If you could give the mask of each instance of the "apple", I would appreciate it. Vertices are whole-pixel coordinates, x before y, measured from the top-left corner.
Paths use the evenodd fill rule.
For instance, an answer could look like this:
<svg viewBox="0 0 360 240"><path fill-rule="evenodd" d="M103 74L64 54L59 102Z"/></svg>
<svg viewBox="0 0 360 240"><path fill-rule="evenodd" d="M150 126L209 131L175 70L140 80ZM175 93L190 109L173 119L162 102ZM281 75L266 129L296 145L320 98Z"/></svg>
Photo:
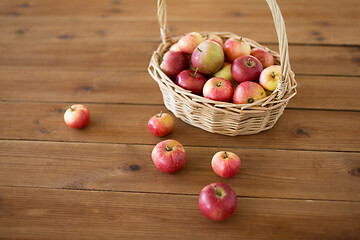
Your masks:
<svg viewBox="0 0 360 240"><path fill-rule="evenodd" d="M175 51L180 52L181 50L179 48L178 43L173 44L170 48L169 51Z"/></svg>
<svg viewBox="0 0 360 240"><path fill-rule="evenodd" d="M270 52L257 48L252 48L251 51L250 55L254 56L255 57L260 61L264 69L272 65L274 65L274 58L271 54Z"/></svg>
<svg viewBox="0 0 360 240"><path fill-rule="evenodd" d="M158 143L153 149L151 154L153 162L158 169L166 173L173 173L179 170L185 165L186 161L186 154L185 150L181 144L177 141L175 140L169 139Z"/></svg>
<svg viewBox="0 0 360 240"><path fill-rule="evenodd" d="M224 53L222 48L219 44L215 42L210 40L206 40L198 45L195 49L192 54L191 61L193 66L198 69L199 72L205 74L213 74L215 73L223 66L224 62Z"/></svg>
<svg viewBox="0 0 360 240"><path fill-rule="evenodd" d="M186 55L181 52L173 51L167 51L162 59L163 60L161 64L160 63L160 68L169 78L174 80L179 73L183 70L187 69L189 65L188 59L187 59Z"/></svg>
<svg viewBox="0 0 360 240"><path fill-rule="evenodd" d="M204 41L204 40L201 34L196 32L192 32L180 38L178 42L178 46L181 52L185 53L186 54L192 54L192 53L197 46L202 42Z"/></svg>
<svg viewBox="0 0 360 240"><path fill-rule="evenodd" d="M152 135L153 134L155 136L161 137L169 134L173 129L174 125L174 121L171 115L167 113L163 113L162 110L160 113L153 116L149 119L148 124L148 128Z"/></svg>
<svg viewBox="0 0 360 240"><path fill-rule="evenodd" d="M202 94L203 88L207 80L203 75L197 72L197 70L194 71L190 70L184 70L177 75L175 83L185 89L190 91L195 94L200 95Z"/></svg>
<svg viewBox="0 0 360 240"><path fill-rule="evenodd" d="M239 157L235 154L231 152L221 151L219 151L213 156L211 164L212 168L213 169L215 173L224 178L229 178L234 177L240 168L240 166L241 162Z"/></svg>
<svg viewBox="0 0 360 240"><path fill-rule="evenodd" d="M245 39L241 38L238 41L236 38L232 37L228 39L225 42L223 47L226 59L228 60L226 61L232 62L237 58L240 56L246 55L250 55L251 49L250 45L248 43Z"/></svg>
<svg viewBox="0 0 360 240"><path fill-rule="evenodd" d="M263 69L263 68L260 61L254 57L249 55L245 55L239 57L235 59L231 66L231 74L233 78L233 80L239 83L247 81L258 81L259 77L260 74Z"/></svg>
<svg viewBox="0 0 360 240"><path fill-rule="evenodd" d="M213 77L206 82L203 88L203 96L206 98L217 101L229 102L231 99L233 95L234 90L233 89L233 85L227 80L223 78L217 77Z"/></svg>
<svg viewBox="0 0 360 240"><path fill-rule="evenodd" d="M260 84L265 90L270 91L274 91L276 88L278 84L281 73L281 67L277 65L273 65L264 69L261 73L259 78L259 82Z"/></svg>
<svg viewBox="0 0 360 240"><path fill-rule="evenodd" d="M233 98L233 103L238 104L243 104L252 103L261 99L265 98L267 95L264 89L258 84L254 82L248 81L247 81L240 84L239 84L234 93Z"/></svg>
<svg viewBox="0 0 360 240"><path fill-rule="evenodd" d="M208 40L210 40L216 42L222 47L223 47L224 43L222 38L220 36L216 35L210 35L208 36Z"/></svg>
<svg viewBox="0 0 360 240"><path fill-rule="evenodd" d="M204 187L201 191L199 195L199 206L202 213L208 218L214 221L223 221L227 219L235 212L237 205L237 197L235 193L230 186L224 183L216 182L217 183L212 183Z"/></svg>
<svg viewBox="0 0 360 240"><path fill-rule="evenodd" d="M90 119L90 113L88 109L84 105L80 104L76 104L74 105L73 105L66 110L64 114L64 120L67 125L72 128L78 129L83 128L89 123Z"/></svg>
<svg viewBox="0 0 360 240"><path fill-rule="evenodd" d="M213 74L214 77L220 77L230 81L232 81L231 70L231 63L228 62L224 62L224 63L220 70Z"/></svg>

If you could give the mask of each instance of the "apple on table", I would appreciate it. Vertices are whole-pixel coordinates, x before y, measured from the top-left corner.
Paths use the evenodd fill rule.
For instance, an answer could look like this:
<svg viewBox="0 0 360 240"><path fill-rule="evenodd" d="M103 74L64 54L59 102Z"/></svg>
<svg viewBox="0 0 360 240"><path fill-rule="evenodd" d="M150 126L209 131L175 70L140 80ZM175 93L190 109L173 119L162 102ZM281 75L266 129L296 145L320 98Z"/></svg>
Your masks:
<svg viewBox="0 0 360 240"><path fill-rule="evenodd" d="M213 169L215 173L224 178L230 178L234 177L237 173L239 171L241 162L239 157L234 153L226 151L218 151L213 157L211 163L212 169Z"/></svg>
<svg viewBox="0 0 360 240"><path fill-rule="evenodd" d="M159 142L154 148L153 148L151 156L154 163L157 168L162 171L166 173L174 173L181 169L185 164L186 162L186 153L184 148L178 141L170 139Z"/></svg>
<svg viewBox="0 0 360 240"><path fill-rule="evenodd" d="M173 129L174 125L174 121L171 115L167 113L163 113L162 110L160 113L153 116L149 119L148 124L148 128L152 135L153 134L155 136L162 137L168 135Z"/></svg>
<svg viewBox="0 0 360 240"><path fill-rule="evenodd" d="M204 187L201 191L199 195L199 206L202 213L208 218L214 221L223 221L227 219L235 212L237 205L237 197L235 193L231 187L224 183L216 182L217 183L212 183Z"/></svg>
<svg viewBox="0 0 360 240"><path fill-rule="evenodd" d="M64 120L67 125L72 128L78 129L83 128L88 125L88 124L90 120L90 113L88 109L88 108L81 104L75 104L70 107L65 111L64 116Z"/></svg>

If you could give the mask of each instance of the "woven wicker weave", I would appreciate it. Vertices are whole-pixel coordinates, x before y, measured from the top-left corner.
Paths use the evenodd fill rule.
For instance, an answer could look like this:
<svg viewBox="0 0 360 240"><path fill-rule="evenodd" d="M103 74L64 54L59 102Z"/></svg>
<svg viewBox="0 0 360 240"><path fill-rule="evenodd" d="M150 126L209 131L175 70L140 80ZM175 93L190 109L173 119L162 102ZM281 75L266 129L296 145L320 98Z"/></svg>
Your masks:
<svg viewBox="0 0 360 240"><path fill-rule="evenodd" d="M268 129L272 128L283 112L288 102L296 93L296 86L295 75L291 70L289 60L288 45L284 21L278 6L275 0L266 0L271 11L279 42L279 50L280 54L273 51L248 38L243 38L247 40L251 47L255 47L269 51L275 57L275 63L281 65L281 76L276 90L270 95L265 98L250 104L237 104L215 101L193 94L177 85L160 70L161 59L158 55L163 56L174 42L178 41L179 37L172 37L167 26L166 11L166 0L158 0L158 17L160 25L160 30L162 42L152 56L148 70L153 79L156 80L162 93L165 106L176 116L192 126L198 127L212 133L216 133L230 136L255 134ZM217 32L200 32L204 37L208 35L215 34L223 38L224 41L230 37L234 37L240 40L240 36L231 33Z"/></svg>

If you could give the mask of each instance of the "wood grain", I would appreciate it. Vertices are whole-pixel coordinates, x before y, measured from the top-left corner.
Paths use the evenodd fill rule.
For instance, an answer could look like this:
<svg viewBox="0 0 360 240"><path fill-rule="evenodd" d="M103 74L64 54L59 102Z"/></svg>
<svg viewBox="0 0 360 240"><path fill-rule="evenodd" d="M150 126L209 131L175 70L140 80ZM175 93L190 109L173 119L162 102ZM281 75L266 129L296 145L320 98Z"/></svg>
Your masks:
<svg viewBox="0 0 360 240"><path fill-rule="evenodd" d="M18 239L77 239L81 238L94 239L170 239L217 239L221 238L234 239L323 239L356 239L360 230L359 224L360 218L360 203L350 202L305 201L266 199L239 198L237 210L233 216L225 222L212 222L204 217L199 210L197 196L152 194L78 191L39 189L6 188L2 187L0 191L1 200L0 207L0 232L2 236Z"/></svg>
<svg viewBox="0 0 360 240"><path fill-rule="evenodd" d="M22 67L52 67L56 69L84 69L131 70L145 70L148 66L150 58L159 43L153 42L123 42L119 43L109 42L71 42L71 40L61 40L42 44L34 46L32 42L14 43L0 43L0 66ZM336 47L322 46L290 46L289 50L292 68L296 74L315 74L360 76L360 48L356 47L346 47L340 46ZM276 46L269 44L268 47L276 50Z"/></svg>
<svg viewBox="0 0 360 240"><path fill-rule="evenodd" d="M5 17L0 17L0 27L3 32L0 38L0 42L15 42L30 41L37 42L56 41L60 39L69 39L82 42L87 41L137 41L140 39L144 41L158 41L160 37L159 26L155 17L146 19L122 18L115 17L101 18L77 17L77 14L70 17L51 17L51 27L49 24L49 17L26 17L20 16L15 18ZM190 17L189 19L170 18L169 22L172 34L178 36L191 31L223 31L232 32L255 40L259 42L270 43L278 43L274 26L269 15L264 16L252 17L223 18L215 19L194 19ZM359 21L343 18L329 19L326 23L322 21L309 18L298 19L286 18L287 34L290 44L317 44L354 45L359 44L360 34L352 30ZM134 27L138 31L131 31ZM239 28L239 25L247 27Z"/></svg>
<svg viewBox="0 0 360 240"><path fill-rule="evenodd" d="M5 0L0 3L0 16L6 17L5 21L0 22L6 25L4 29L18 28L14 31L24 30L26 34L19 34L26 38L28 34L40 39L44 39L48 37L43 35L58 31L54 37L64 30L66 34L73 30L77 37L82 37L84 30L96 27L106 31L106 37L121 39L131 37L135 34L143 34L133 36L143 38L149 34L153 37L159 37L156 21L156 4L151 1L109 0L105 1L99 0L93 1L79 0L75 2L69 0L61 1L61 4L54 2L45 2L40 0L20 1ZM266 42L275 42L276 38L270 12L265 2L260 0L252 1L248 0L236 1L226 0L221 2L221 8L218 1L199 1L195 2L188 0L180 2L173 0L168 2L168 13L171 30L176 34L200 30L229 31L237 33ZM360 33L351 29L359 29L359 5L350 0L342 1L341 5L335 0L326 2L326 9L322 0L308 1L283 1L278 1L287 25L288 36L291 43L300 43L359 44ZM46 26L45 32L36 33L45 26L41 23L50 21L54 24L52 30ZM140 31L126 31L135 24ZM20 22L20 24L14 26L14 22ZM99 30L94 28L90 33ZM33 19L40 16L42 19ZM91 24L87 23L90 17Z"/></svg>
<svg viewBox="0 0 360 240"><path fill-rule="evenodd" d="M91 114L90 125L86 128L78 131L68 128L63 120L63 115L68 104L60 103L30 103L0 102L0 125L1 139L17 139L63 141L102 142L115 143L156 144L160 138L152 137L147 128L147 122L150 117L162 110L167 110L162 106L140 105L87 104ZM292 110L288 109L283 115L275 126L271 130L254 135L232 137L209 133L191 126L178 119L175 120L175 129L167 138L175 138L183 144L189 146L237 147L283 149L293 149L339 151L360 151L360 134L357 125L360 120L360 112L348 112L301 110Z"/></svg>
<svg viewBox="0 0 360 240"><path fill-rule="evenodd" d="M69 40L60 40L58 41L34 46L31 42L0 44L0 66L23 67L52 67L56 69L84 69L133 70L144 70L148 67L151 55L158 45L156 42L123 42L119 43L103 42L69 42ZM290 62L295 73L300 74L350 75L351 76L360 76L360 48L356 47L305 46L290 46ZM276 45L268 45L269 48L276 49Z"/></svg>
<svg viewBox="0 0 360 240"><path fill-rule="evenodd" d="M82 71L80 70L72 70L36 69L21 68L17 69L2 67L0 70L0 76L2 76L0 83L0 100L11 101L40 101L71 102L114 103L147 104L163 104L162 96L157 84L149 75L146 71L117 71L111 70L107 71L95 70ZM289 103L288 108L346 110L360 110L360 103L358 96L360 90L359 77L310 76L305 76L301 75L296 77L298 84L298 94Z"/></svg>
<svg viewBox="0 0 360 240"><path fill-rule="evenodd" d="M209 183L219 181L229 184L239 196L275 198L316 199L360 201L360 180L360 153L341 153L252 149L234 148L229 150L240 156L242 163L239 173L233 179L222 179L213 172L210 163L213 155L217 152L228 148L198 147L186 147L187 157L187 162L184 168L176 174L164 174L157 169L151 159L152 145L95 144L80 143L5 141L0 141L0 185L23 187L34 187L123 191L198 195L200 189Z"/></svg>
<svg viewBox="0 0 360 240"><path fill-rule="evenodd" d="M156 17L156 1L132 0L67 0L57 1L35 0L0 0L0 157L0 239L225 239L300 239L319 240L358 239L360 235L360 107L358 93L360 89L360 2L355 0L297 0L291 1L277 0L285 20L290 47L290 61L298 83L298 93L273 129L253 136L230 137L207 133L175 119L175 130L168 137L156 138L149 133L146 123L151 116L165 109L158 87L146 71L150 58L160 41L159 29ZM168 23L174 36L193 31L230 31L255 40L277 51L277 41L270 12L264 0L182 0L168 0ZM198 194L205 185L217 181L226 182L236 191L239 203L236 213L226 222L215 223L202 216L198 206ZM165 174L156 169L149 154L159 141L170 138L175 139L184 144L188 157L185 167L176 174ZM233 151L241 157L242 165L239 174L231 179L222 179L213 172L209 163L213 154L220 150ZM73 103L85 103L91 111L91 122L85 129L75 130L66 126L63 120L64 110Z"/></svg>

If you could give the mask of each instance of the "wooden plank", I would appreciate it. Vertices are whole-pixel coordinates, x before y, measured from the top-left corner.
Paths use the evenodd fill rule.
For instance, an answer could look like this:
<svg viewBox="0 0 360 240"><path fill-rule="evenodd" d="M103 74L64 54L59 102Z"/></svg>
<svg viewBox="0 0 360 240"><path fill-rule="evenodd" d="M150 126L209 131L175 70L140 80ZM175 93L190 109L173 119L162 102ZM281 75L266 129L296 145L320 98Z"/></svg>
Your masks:
<svg viewBox="0 0 360 240"><path fill-rule="evenodd" d="M19 69L5 68L0 68L0 100L13 101L44 101L77 102L110 103L163 104L162 96L157 84L149 75L146 71L105 71L93 70L83 71L44 69L33 69L23 68ZM327 109L360 110L360 103L358 96L358 92L360 92L359 77L310 76L300 76L295 77L298 83L298 94L289 103L288 108L321 109Z"/></svg>
<svg viewBox="0 0 360 240"><path fill-rule="evenodd" d="M93 116L88 127L82 130L76 130L68 128L63 120L63 114L68 105L63 103L28 103L0 102L0 127L1 139L20 139L64 141L101 142L123 143L156 144L160 139L151 135L147 128L147 121L153 115L165 109L163 106L139 105L87 104ZM190 126L178 119L175 120L175 129L167 138L174 138L187 146L240 147L275 149L291 149L341 151L360 151L360 130L357 126L360 120L360 112L321 111L309 110L292 110L288 109L283 115L273 129L254 135L232 137L209 133L197 128Z"/></svg>
<svg viewBox="0 0 360 240"><path fill-rule="evenodd" d="M128 193L75 191L43 189L2 188L0 190L1 201L0 210L0 233L2 238L13 239L84 239L171 239L279 239L356 239L360 231L360 203L352 202L305 201L266 199L238 198L238 207L233 216L225 222L213 222L202 216L198 206L198 196Z"/></svg>
<svg viewBox="0 0 360 240"><path fill-rule="evenodd" d="M122 42L118 43L112 42L72 42L66 39L37 45L30 42L0 44L0 66L25 67L52 67L58 69L92 69L143 70L147 68L153 51L157 49L157 42ZM336 47L322 46L290 46L290 62L295 73L302 74L348 75L352 76L356 76L360 75L360 48L356 47L346 47L340 46ZM276 50L276 46L269 44L268 47Z"/></svg>
<svg viewBox="0 0 360 240"><path fill-rule="evenodd" d="M187 157L187 162L184 168L177 173L171 175L162 173L156 168L151 159L152 145L95 144L81 143L4 141L0 141L0 184L8 186L103 190L125 191L179 194L198 194L199 189L211 182L221 181L230 185L239 196L279 198L343 200L360 201L360 180L360 153L342 153L270 150L262 149L243 149L237 148L228 150L239 155L242 161L240 172L233 179L222 179L215 174L210 165L212 157L215 153L228 148L198 147L186 147Z"/></svg>
<svg viewBox="0 0 360 240"><path fill-rule="evenodd" d="M46 2L39 0L29 0L24 3L22 0L3 0L0 4L0 15L13 17L26 16L64 17L75 16L104 17L102 18L120 17L147 18L156 16L156 2L137 0L124 0L120 1L116 0L79 0L75 2L69 0L65 0L60 3L56 2ZM186 0L180 2L175 0L167 0L167 7L169 18L179 18L186 19L190 18L199 19L211 19L215 20L227 18L228 19L251 17L255 19L260 19L266 16L271 22L271 16L270 11L266 3L260 0L244 0L240 1L226 0L222 1L220 5L217 0L202 0L198 1ZM335 0L330 0L326 2L326 8L324 8L324 2L321 0L308 1L296 0L291 2L283 0L279 0L278 2L285 20L302 18L320 20L330 19L325 17L330 15L337 19L344 18L351 20L356 24L356 19L359 19L358 12L359 3L352 0L345 0L340 3Z"/></svg>
<svg viewBox="0 0 360 240"><path fill-rule="evenodd" d="M72 16L67 18L61 17L51 17L50 21L48 17L0 17L0 28L2 32L0 39L1 42L28 41L38 42L51 41L67 38L73 41L134 41L137 39L152 41L160 39L159 27L155 17L144 20L140 19L98 18L78 17ZM360 28L360 21L349 21L349 19L343 18L329 19L325 27L323 22L309 18L295 19L290 19L286 20L287 34L290 44L300 44L304 43L311 44L350 44L354 45L359 44L360 35L360 31L352 31L356 28ZM245 17L238 18L225 18L214 21L211 19L183 19L169 20L169 24L173 35L176 36L192 31L223 31L232 32L250 38L259 42L274 43L278 43L274 27L269 16L249 17ZM239 29L239 25L246 26ZM132 30L137 28L137 32Z"/></svg>

